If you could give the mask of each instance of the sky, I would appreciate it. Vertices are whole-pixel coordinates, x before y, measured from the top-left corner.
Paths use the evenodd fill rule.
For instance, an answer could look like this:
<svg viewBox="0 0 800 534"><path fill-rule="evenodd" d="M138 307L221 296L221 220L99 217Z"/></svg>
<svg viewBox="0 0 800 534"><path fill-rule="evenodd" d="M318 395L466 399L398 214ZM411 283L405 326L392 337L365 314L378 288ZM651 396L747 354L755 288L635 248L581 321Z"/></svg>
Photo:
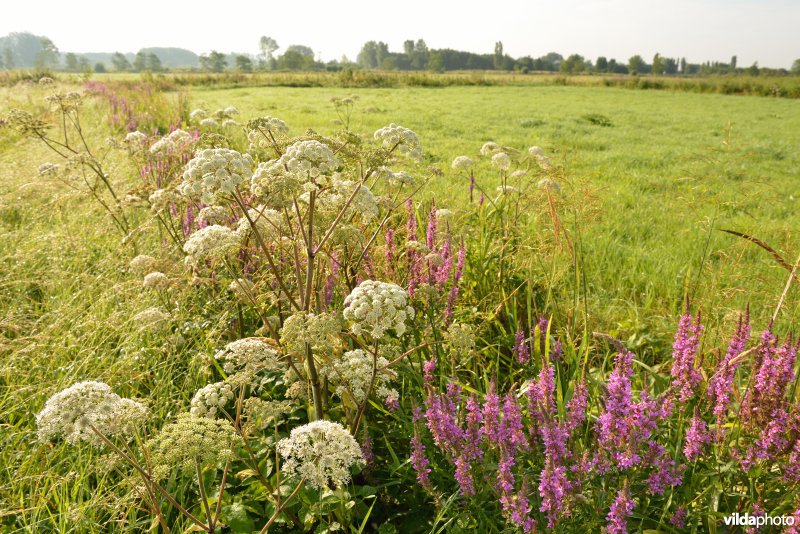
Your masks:
<svg viewBox="0 0 800 534"><path fill-rule="evenodd" d="M356 57L364 41L383 40L392 51L401 51L403 40L423 38L430 48L449 48L492 54L496 41L502 41L506 53L514 57L529 55L536 57L554 51L566 56L574 52L594 61L600 55L626 62L631 55L640 54L649 62L656 52L668 57L686 57L689 62L718 61L728 62L736 54L739 66L788 67L800 56L800 0L498 0L488 1L384 0L277 1L215 0L137 0L133 2L86 0L6 0L0 12L0 36L21 30L50 37L62 52L133 52L148 46L175 46L203 53L213 50L257 54L259 36L266 35L275 39L282 48L296 43L310 46L322 60Z"/></svg>

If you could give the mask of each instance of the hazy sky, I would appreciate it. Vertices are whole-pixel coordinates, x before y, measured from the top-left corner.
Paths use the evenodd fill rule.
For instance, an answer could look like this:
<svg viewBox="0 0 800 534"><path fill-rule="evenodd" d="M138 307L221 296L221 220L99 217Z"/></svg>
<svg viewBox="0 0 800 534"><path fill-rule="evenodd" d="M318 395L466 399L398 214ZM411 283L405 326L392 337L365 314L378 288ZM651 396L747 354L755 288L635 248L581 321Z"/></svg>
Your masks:
<svg viewBox="0 0 800 534"><path fill-rule="evenodd" d="M735 54L741 67L758 61L760 66L789 67L800 54L800 0L518 0L470 1L402 0L398 2L357 0L250 1L240 0L197 1L169 0L137 0L130 2L107 0L6 0L0 12L0 35L16 31L28 31L50 37L63 52L117 51L134 52L145 46L176 46L202 53L212 50L257 53L259 36L270 35L282 46L305 43L326 60L339 58L344 54L353 60L366 40L384 40L393 51L401 51L403 40L423 38L430 48L451 48L491 54L495 41L502 40L506 53L515 57L525 55L540 56L552 50L563 54L578 53L593 60L599 55L625 60L637 52L650 61L655 52L672 57L686 57L691 63L712 60L727 61Z"/></svg>

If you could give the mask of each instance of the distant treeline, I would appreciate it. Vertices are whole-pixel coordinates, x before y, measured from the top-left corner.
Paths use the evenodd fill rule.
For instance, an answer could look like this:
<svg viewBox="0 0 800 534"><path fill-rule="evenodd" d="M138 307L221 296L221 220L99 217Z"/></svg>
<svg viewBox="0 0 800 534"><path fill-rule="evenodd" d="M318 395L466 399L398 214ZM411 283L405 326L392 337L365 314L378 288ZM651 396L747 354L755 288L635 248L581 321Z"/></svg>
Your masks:
<svg viewBox="0 0 800 534"><path fill-rule="evenodd" d="M800 59L794 61L790 69L761 68L755 63L749 66L740 66L734 54L728 62L691 63L685 58L673 58L656 54L649 62L639 54L623 60L601 56L593 60L574 54L565 57L554 51L539 57L525 56L514 58L505 53L502 42L497 42L492 53L481 54L450 49L430 49L423 39L404 41L402 52L392 52L383 41L368 41L362 47L354 62L347 58L325 62L316 58L313 49L304 45L290 45L277 55L280 45L273 39L264 35L258 42L260 54L254 55L213 51L199 56L191 51L179 48L145 48L135 53L61 53L50 38L24 33L13 33L0 38L0 69L33 68L80 72L136 72L197 71L218 73L228 71L248 72L267 71L336 71L358 69L388 71L468 71L543 72L571 74L597 73L606 74L646 74L676 76L749 75L781 76L800 73Z"/></svg>

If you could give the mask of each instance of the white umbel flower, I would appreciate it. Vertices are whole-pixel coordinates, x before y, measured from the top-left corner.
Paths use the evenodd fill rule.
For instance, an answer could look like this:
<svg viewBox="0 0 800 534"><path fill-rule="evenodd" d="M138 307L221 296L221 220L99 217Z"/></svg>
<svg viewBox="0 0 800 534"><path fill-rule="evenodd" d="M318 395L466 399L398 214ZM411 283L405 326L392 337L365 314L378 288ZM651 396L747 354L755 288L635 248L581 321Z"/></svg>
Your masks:
<svg viewBox="0 0 800 534"><path fill-rule="evenodd" d="M196 417L218 418L221 414L228 403L233 399L234 395L231 385L224 382L218 382L209 384L198 390L192 399L190 413Z"/></svg>
<svg viewBox="0 0 800 534"><path fill-rule="evenodd" d="M236 188L252 176L253 159L249 154L242 154L234 150L220 148L200 150L187 165L183 174L183 180L178 188L180 193L189 198L198 199L206 204L213 204L218 197L232 194Z"/></svg>
<svg viewBox="0 0 800 534"><path fill-rule="evenodd" d="M417 160L421 159L422 153L418 137L416 133L407 128L392 123L389 125L379 129L374 134L374 139L379 140L384 148L395 151L397 153Z"/></svg>
<svg viewBox="0 0 800 534"><path fill-rule="evenodd" d="M212 225L203 228L192 234L186 242L183 247L184 252L195 262L201 262L207 260L217 260L222 259L238 251L241 241L241 236L233 230L225 226L217 225Z"/></svg>
<svg viewBox="0 0 800 534"><path fill-rule="evenodd" d="M143 423L147 415L147 408L138 402L121 398L106 383L94 381L84 381L76 384L52 396L46 403L43 409L36 416L39 440L48 441L56 437L62 436L70 443L85 441L98 445L103 442L95 431L105 436L122 435L129 435L135 427Z"/></svg>
<svg viewBox="0 0 800 534"><path fill-rule="evenodd" d="M157 260L151 256L142 254L135 257L129 264L131 271L141 274L151 271Z"/></svg>
<svg viewBox="0 0 800 534"><path fill-rule="evenodd" d="M489 142L484 143L480 150L481 155L487 156L492 154L502 149L500 147L496 142L489 141Z"/></svg>
<svg viewBox="0 0 800 534"><path fill-rule="evenodd" d="M229 375L243 371L254 372L265 370L275 370L281 367L279 355L272 345L259 338L245 338L228 343L225 348L218 351L214 356L222 365L224 372Z"/></svg>
<svg viewBox="0 0 800 534"><path fill-rule="evenodd" d="M510 158L507 154L502 152L497 152L492 158L492 163L501 170L506 171L510 168L512 163Z"/></svg>
<svg viewBox="0 0 800 534"><path fill-rule="evenodd" d="M345 298L343 315L345 319L351 322L351 330L355 335L368 334L375 339L383 338L387 330L393 329L398 336L402 336L407 329L406 320L414 318L415 313L413 308L408 304L408 293L397 284L369 280L365 280Z"/></svg>
<svg viewBox="0 0 800 534"><path fill-rule="evenodd" d="M169 287L170 281L168 277L162 272L155 271L147 274L143 279L143 287L155 289L165 289Z"/></svg>
<svg viewBox="0 0 800 534"><path fill-rule="evenodd" d="M198 220L204 222L209 225L224 224L231 215L230 211L224 206L205 206L198 212L197 217Z"/></svg>
<svg viewBox="0 0 800 534"><path fill-rule="evenodd" d="M287 148L285 152L279 159L261 163L252 178L251 189L256 196L264 199L269 207L278 209L290 206L295 198L301 195L305 191L316 189L320 185L326 184L331 176L340 165L339 161L327 145L315 140L308 140L295 143Z"/></svg>
<svg viewBox="0 0 800 534"><path fill-rule="evenodd" d="M323 366L319 373L326 378L338 396L342 397L349 392L357 403L363 403L366 399L372 385L372 393L383 399L397 394L389 388L389 383L397 377L397 373L391 369L385 368L390 362L384 357L379 355L375 360L372 355L361 349L354 350L345 352L342 356L333 360L331 366ZM373 363L376 372L373 383Z"/></svg>
<svg viewBox="0 0 800 534"><path fill-rule="evenodd" d="M350 472L353 464L365 462L360 447L354 438L342 425L330 421L320 420L296 428L291 431L290 436L279 441L276 448L284 460L282 469L288 477L297 476L305 480L311 487L321 490L334 486L340 487L350 482L351 476Z"/></svg>
<svg viewBox="0 0 800 534"><path fill-rule="evenodd" d="M154 154L165 154L183 149L191 143L193 138L192 135L185 131L180 129L176 129L168 135L161 138L150 146L150 152Z"/></svg>
<svg viewBox="0 0 800 534"><path fill-rule="evenodd" d="M161 213L169 209L174 204L179 201L178 195L173 191L165 189L156 189L148 198L149 202L153 213Z"/></svg>
<svg viewBox="0 0 800 534"><path fill-rule="evenodd" d="M474 164L471 158L462 155L455 158L452 163L452 168L458 170L463 170L471 168Z"/></svg>

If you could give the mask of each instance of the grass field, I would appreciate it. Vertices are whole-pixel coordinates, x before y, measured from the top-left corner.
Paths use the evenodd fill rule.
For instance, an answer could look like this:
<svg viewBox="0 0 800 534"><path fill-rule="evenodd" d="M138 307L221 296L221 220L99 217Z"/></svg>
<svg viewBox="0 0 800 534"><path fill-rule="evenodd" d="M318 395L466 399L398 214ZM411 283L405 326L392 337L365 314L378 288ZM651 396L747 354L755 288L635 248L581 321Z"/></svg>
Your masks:
<svg viewBox="0 0 800 534"><path fill-rule="evenodd" d="M422 197L462 215L469 198L468 180L449 168L454 157L465 154L479 161L474 176L490 190L499 184L488 160L477 155L486 140L523 151L532 145L541 146L562 172L563 225L580 248L578 263L562 250L553 266L541 265L534 250L518 261L534 286L549 288L546 312L564 320L579 312L569 301L579 289L586 291L589 326L623 340L657 362L664 357L686 296L703 315L711 344L723 344L735 316L749 303L761 328L774 311L788 275L763 249L720 230L735 230L764 240L791 264L800 249L798 198L800 194L800 108L795 100L594 87L548 86L457 87L372 89L259 87L229 88L193 87L188 94L192 108L216 109L234 105L245 119L269 114L283 119L295 135L310 127L325 135L341 130L342 118L331 102L332 97L358 96L350 117L350 130L365 134L394 121L415 131L421 138L425 158L415 169L419 176L433 175ZM0 529L90 532L109 516L136 516L127 500L113 498L117 489L113 473L94 468L100 453L38 445L34 417L48 396L79 379L97 379L153 400L154 419L165 420L187 406L193 392L210 378L196 355L218 347L227 316L206 313L210 307L192 299L190 287L172 294L186 318L182 331L166 341L140 333L130 316L161 301L141 291L141 280L126 271L133 251L122 244L103 211L59 182L37 177L37 166L51 158L43 147L4 129L0 136L0 420ZM13 107L40 108L46 88L0 88L0 114ZM123 192L138 184L137 169L117 151L109 151L105 161ZM99 101L88 110L89 136L98 145L109 135L105 104ZM782 332L796 327L800 306L797 285L789 293L777 323ZM153 223L142 218L140 252L161 251ZM183 271L180 258L164 259L161 269L176 276Z"/></svg>

